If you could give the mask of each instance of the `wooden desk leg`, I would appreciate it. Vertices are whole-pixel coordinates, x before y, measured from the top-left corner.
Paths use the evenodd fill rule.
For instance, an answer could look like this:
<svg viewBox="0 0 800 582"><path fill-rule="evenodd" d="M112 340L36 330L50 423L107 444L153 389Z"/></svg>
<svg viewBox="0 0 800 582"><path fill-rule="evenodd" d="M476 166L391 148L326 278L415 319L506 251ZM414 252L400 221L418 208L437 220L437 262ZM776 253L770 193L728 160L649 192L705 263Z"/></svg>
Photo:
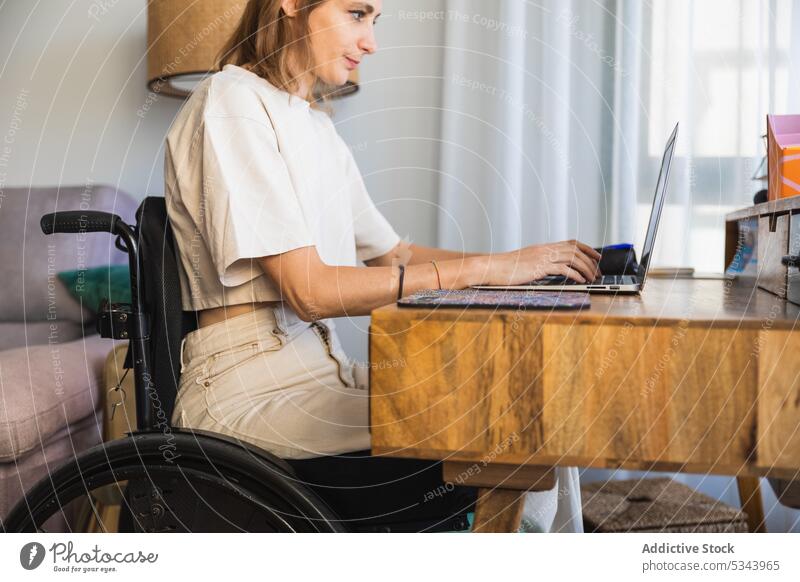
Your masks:
<svg viewBox="0 0 800 582"><path fill-rule="evenodd" d="M760 481L759 477L737 477L737 484L740 501L743 510L747 513L748 519L748 528L751 533L766 533L765 519L760 488Z"/></svg>
<svg viewBox="0 0 800 582"><path fill-rule="evenodd" d="M445 482L478 488L478 496L472 532L517 532L520 526L525 497L527 491L546 491L554 488L556 484L554 467L459 461L443 461L443 478Z"/></svg>
<svg viewBox="0 0 800 582"><path fill-rule="evenodd" d="M481 533L517 532L520 526L526 491L506 489L497 489L479 488L472 532Z"/></svg>

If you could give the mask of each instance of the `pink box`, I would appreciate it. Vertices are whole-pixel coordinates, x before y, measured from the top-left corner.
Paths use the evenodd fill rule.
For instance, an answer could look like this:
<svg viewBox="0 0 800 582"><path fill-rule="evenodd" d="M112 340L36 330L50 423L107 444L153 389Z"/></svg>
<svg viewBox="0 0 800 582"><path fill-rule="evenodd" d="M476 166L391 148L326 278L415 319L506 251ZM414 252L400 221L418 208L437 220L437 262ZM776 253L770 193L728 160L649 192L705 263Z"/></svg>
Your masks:
<svg viewBox="0 0 800 582"><path fill-rule="evenodd" d="M768 199L773 200L800 195L800 115L767 115L768 150L768 168L769 176Z"/></svg>

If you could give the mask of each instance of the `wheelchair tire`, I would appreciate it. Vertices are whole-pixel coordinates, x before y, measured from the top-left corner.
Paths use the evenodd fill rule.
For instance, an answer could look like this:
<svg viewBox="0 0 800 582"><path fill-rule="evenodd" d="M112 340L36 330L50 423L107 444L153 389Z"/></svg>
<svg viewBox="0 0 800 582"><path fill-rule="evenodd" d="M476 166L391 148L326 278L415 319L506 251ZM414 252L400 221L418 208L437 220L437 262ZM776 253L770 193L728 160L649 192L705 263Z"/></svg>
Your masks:
<svg viewBox="0 0 800 582"><path fill-rule="evenodd" d="M138 432L117 440L94 447L59 468L34 486L12 510L2 526L8 532L40 532L46 521L76 499L93 498L91 493L103 487L127 482L123 503L136 524L135 530L147 532L343 532L341 522L322 500L300 482L286 462L257 447L213 433L173 428L169 434L158 432Z"/></svg>

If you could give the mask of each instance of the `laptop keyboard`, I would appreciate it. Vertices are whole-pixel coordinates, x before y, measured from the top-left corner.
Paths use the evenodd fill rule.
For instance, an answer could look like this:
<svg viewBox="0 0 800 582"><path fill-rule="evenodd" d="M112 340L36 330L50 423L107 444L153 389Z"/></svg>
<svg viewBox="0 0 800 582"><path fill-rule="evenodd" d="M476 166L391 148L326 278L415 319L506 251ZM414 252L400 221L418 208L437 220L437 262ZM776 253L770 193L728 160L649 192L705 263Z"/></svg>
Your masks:
<svg viewBox="0 0 800 582"><path fill-rule="evenodd" d="M604 275L593 281L585 283L580 283L572 279L559 275L553 275L539 280L533 281L532 284L539 285L554 285L558 286L579 285L631 285L636 283L635 278L629 275Z"/></svg>

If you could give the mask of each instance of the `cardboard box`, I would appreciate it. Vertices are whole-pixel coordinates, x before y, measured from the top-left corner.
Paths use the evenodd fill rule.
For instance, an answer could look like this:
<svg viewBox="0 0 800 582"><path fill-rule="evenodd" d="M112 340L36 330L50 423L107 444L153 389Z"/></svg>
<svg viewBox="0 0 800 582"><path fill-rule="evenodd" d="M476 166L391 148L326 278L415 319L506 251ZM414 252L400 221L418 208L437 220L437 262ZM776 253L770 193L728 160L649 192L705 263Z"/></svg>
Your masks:
<svg viewBox="0 0 800 582"><path fill-rule="evenodd" d="M800 195L800 115L767 115L767 120L769 183L768 192L768 199L773 200Z"/></svg>

